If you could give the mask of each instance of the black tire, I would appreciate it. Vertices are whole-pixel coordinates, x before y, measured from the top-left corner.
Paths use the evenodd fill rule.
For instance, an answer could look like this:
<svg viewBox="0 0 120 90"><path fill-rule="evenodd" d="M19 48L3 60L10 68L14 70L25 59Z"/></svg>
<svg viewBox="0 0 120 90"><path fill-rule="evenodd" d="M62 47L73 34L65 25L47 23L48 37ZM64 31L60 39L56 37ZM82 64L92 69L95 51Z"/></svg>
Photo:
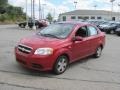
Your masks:
<svg viewBox="0 0 120 90"><path fill-rule="evenodd" d="M65 72L68 66L68 58L64 55L60 56L59 55L58 59L57 59L55 64L53 68L53 73L57 75L61 74ZM61 66L60 67L60 65L61 65Z"/></svg>
<svg viewBox="0 0 120 90"><path fill-rule="evenodd" d="M95 54L93 55L95 58L99 58L101 56L102 52L102 47L100 45L96 50Z"/></svg>
<svg viewBox="0 0 120 90"><path fill-rule="evenodd" d="M25 28L25 25L23 24L20 25L21 28Z"/></svg>
<svg viewBox="0 0 120 90"><path fill-rule="evenodd" d="M120 36L120 34L117 35Z"/></svg>
<svg viewBox="0 0 120 90"><path fill-rule="evenodd" d="M120 36L120 33L115 34L118 36Z"/></svg>

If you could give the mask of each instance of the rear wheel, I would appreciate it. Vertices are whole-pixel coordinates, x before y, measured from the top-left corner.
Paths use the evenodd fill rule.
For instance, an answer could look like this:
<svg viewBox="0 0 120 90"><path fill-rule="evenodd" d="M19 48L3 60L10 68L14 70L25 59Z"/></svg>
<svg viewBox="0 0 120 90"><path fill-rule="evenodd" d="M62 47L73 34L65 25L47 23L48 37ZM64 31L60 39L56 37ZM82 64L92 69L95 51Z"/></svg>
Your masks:
<svg viewBox="0 0 120 90"><path fill-rule="evenodd" d="M101 46L97 48L95 53L94 56L95 58L99 58L101 56L102 52L102 47Z"/></svg>
<svg viewBox="0 0 120 90"><path fill-rule="evenodd" d="M68 58L64 55L63 55L59 57L56 62L53 68L53 72L58 75L64 73L67 68L68 64Z"/></svg>

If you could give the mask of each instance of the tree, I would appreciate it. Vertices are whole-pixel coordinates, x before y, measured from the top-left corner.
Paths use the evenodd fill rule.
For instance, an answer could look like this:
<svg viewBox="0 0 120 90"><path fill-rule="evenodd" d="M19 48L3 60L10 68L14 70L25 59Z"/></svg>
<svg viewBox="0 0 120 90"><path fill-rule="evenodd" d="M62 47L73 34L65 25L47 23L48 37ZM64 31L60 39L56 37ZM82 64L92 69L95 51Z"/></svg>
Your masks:
<svg viewBox="0 0 120 90"><path fill-rule="evenodd" d="M8 4L8 0L0 0L0 14L3 14L7 11L5 9Z"/></svg>
<svg viewBox="0 0 120 90"><path fill-rule="evenodd" d="M46 19L51 23L53 21L53 17L52 17L51 13L48 13L47 18Z"/></svg>
<svg viewBox="0 0 120 90"><path fill-rule="evenodd" d="M0 16L0 21L3 22L5 21L6 17L3 15Z"/></svg>
<svg viewBox="0 0 120 90"><path fill-rule="evenodd" d="M0 0L0 5L1 7L5 7L8 3L8 0Z"/></svg>
<svg viewBox="0 0 120 90"><path fill-rule="evenodd" d="M8 0L0 0L0 21L2 22L9 21L7 22L11 21L9 22L13 21L11 22L21 21L25 20L26 14L24 13L22 8L20 7L16 7L9 4L8 5Z"/></svg>

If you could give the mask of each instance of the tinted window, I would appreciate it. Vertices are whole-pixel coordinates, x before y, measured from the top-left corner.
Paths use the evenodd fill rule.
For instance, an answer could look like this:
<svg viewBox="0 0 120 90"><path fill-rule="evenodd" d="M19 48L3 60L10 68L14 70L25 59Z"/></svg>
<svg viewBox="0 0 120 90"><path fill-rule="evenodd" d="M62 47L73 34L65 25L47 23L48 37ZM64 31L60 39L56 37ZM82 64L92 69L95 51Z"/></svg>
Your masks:
<svg viewBox="0 0 120 90"><path fill-rule="evenodd" d="M102 19L102 17L97 17L97 19Z"/></svg>
<svg viewBox="0 0 120 90"><path fill-rule="evenodd" d="M87 27L83 26L84 27L80 27L77 31L75 35L76 36L87 37L88 36Z"/></svg>
<svg viewBox="0 0 120 90"><path fill-rule="evenodd" d="M90 18L88 17L84 17L85 20Z"/></svg>
<svg viewBox="0 0 120 90"><path fill-rule="evenodd" d="M76 17L75 16L71 16L71 19L76 19Z"/></svg>
<svg viewBox="0 0 120 90"><path fill-rule="evenodd" d="M95 19L94 15L93 17L92 15L91 19Z"/></svg>
<svg viewBox="0 0 120 90"><path fill-rule="evenodd" d="M83 17L79 16L78 15L78 19L83 19Z"/></svg>
<svg viewBox="0 0 120 90"><path fill-rule="evenodd" d="M99 34L98 33L96 28L92 26L88 26L89 34L90 36L95 35Z"/></svg>

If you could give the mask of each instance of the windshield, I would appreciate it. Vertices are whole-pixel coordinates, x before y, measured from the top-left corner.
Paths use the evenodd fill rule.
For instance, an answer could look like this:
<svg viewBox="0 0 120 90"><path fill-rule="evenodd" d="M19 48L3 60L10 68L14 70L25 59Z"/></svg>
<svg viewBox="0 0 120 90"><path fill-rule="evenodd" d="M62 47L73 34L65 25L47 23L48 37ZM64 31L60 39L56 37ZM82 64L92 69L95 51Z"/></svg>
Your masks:
<svg viewBox="0 0 120 90"><path fill-rule="evenodd" d="M70 33L71 32L74 25L72 24L53 24L49 26L40 31L38 34L46 37L59 38L66 38Z"/></svg>

